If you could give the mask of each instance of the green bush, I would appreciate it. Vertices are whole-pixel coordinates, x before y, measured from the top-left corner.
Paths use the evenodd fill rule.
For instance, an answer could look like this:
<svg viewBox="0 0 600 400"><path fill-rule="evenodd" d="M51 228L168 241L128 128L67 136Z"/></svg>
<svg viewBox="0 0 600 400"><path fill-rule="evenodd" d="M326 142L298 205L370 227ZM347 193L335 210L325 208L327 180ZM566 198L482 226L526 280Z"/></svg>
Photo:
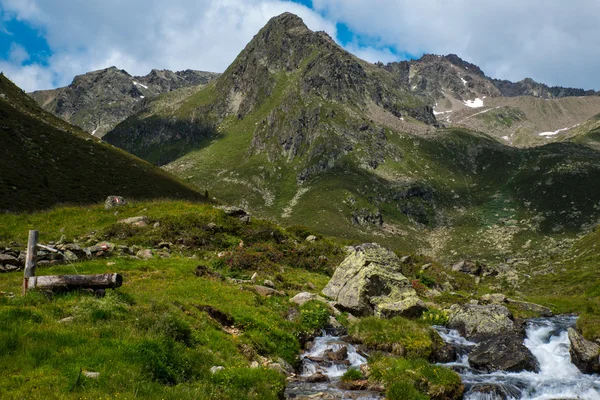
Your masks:
<svg viewBox="0 0 600 400"><path fill-rule="evenodd" d="M447 311L438 309L431 309L425 312L424 312L422 316L422 320L431 325L440 325L445 326L448 322L449 317Z"/></svg>
<svg viewBox="0 0 600 400"><path fill-rule="evenodd" d="M316 300L311 300L300 307L300 318L303 329L307 332L313 332L326 326L329 321L330 312L326 305Z"/></svg>
<svg viewBox="0 0 600 400"><path fill-rule="evenodd" d="M349 368L343 375L341 378L342 381L347 382L352 381L359 380L364 378L362 372L359 370L355 368Z"/></svg>

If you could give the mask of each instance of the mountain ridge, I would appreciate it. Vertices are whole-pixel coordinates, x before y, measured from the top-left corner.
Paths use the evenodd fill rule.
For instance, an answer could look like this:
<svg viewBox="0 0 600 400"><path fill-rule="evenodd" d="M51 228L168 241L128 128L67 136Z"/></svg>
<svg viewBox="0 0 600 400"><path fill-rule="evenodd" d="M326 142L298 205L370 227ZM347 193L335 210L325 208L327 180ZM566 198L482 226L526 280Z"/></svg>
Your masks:
<svg viewBox="0 0 600 400"><path fill-rule="evenodd" d="M107 68L89 72L75 77L70 85L57 89L37 91L28 94L44 109L74 124L96 136L101 137L119 123L142 108L146 99L167 92L181 88L205 84L219 74L190 70L176 71L153 69L147 76L132 76L126 71L113 66Z"/></svg>
<svg viewBox="0 0 600 400"><path fill-rule="evenodd" d="M0 140L2 144L0 151L0 210L14 212L46 209L61 203L74 204L87 204L102 201L109 195L119 195L141 199L164 198L180 198L202 201L208 201L194 189L150 164L107 144L41 109L31 98L4 76L0 74Z"/></svg>

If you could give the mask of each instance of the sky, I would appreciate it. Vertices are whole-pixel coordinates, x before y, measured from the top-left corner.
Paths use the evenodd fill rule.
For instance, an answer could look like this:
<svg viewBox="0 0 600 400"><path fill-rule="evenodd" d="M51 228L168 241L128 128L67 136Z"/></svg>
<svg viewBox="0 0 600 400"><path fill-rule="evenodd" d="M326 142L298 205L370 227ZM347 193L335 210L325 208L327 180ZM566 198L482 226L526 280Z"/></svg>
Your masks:
<svg viewBox="0 0 600 400"><path fill-rule="evenodd" d="M427 0L99 0L0 0L0 70L26 91L53 88L68 85L75 75L112 66L124 69L133 75L146 75L152 68L178 70L189 69L222 72L269 19L286 11L299 15L311 30L324 30L348 51L370 62L389 62L417 58L426 53L454 54L481 67L488 76L516 81L529 77L550 85L600 90L600 0Z"/></svg>

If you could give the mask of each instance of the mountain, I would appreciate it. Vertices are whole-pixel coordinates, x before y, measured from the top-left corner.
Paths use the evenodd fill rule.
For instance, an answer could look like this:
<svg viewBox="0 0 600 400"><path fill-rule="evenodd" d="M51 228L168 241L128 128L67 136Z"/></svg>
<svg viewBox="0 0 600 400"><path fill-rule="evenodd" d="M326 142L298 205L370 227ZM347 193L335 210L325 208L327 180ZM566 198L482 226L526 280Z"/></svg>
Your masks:
<svg viewBox="0 0 600 400"><path fill-rule="evenodd" d="M237 204L287 225L302 224L334 236L363 240L376 240L399 248L410 249L448 260L466 256L501 264L507 258L520 256L537 259L549 248L579 233L599 218L600 191L595 183L600 169L600 153L587 145L574 142L551 143L538 147L516 148L490 134L435 119L430 101L439 95L450 96L446 88L453 84L452 98L460 95L465 103L474 95L508 102L479 69L456 58L426 57L418 65L423 76L437 71L433 65L439 58L444 68L437 73L446 84L437 84L435 79L420 78L421 88L396 67L370 64L346 52L322 32L312 32L294 15L284 14L271 20L252 40L223 75L193 93L176 91L149 101L143 110L117 126L105 139L141 157L152 161L163 144L174 157L160 160L165 169L233 204ZM453 78L464 69L471 71L471 86ZM181 126L200 130L192 147ZM578 98L553 99L560 104ZM549 100L527 97L543 104Z"/></svg>
<svg viewBox="0 0 600 400"><path fill-rule="evenodd" d="M190 70L175 72L167 70L153 70L146 76L132 76L125 71L112 67L105 69L91 72L77 76L69 86L51 90L36 91L30 94L42 108L67 121L82 128L96 136L101 137L119 123L142 108L146 99L180 88L205 84L218 75L214 73Z"/></svg>
<svg viewBox="0 0 600 400"><path fill-rule="evenodd" d="M449 127L454 126L484 132L509 145L523 147L543 144L556 141L566 140L577 132L574 128L600 112L600 97L597 91L570 88L552 87L527 79L517 83L489 78L480 68L453 54L445 56L426 54L420 59L379 65L394 74L402 82L409 86L413 94L423 97L434 107L434 113L440 124Z"/></svg>
<svg viewBox="0 0 600 400"><path fill-rule="evenodd" d="M59 203L84 204L102 201L109 195L118 195L140 199L163 198L183 198L193 200L206 199L192 188L152 165L107 144L41 109L35 102L3 75L0 75L0 158L0 211L28 211L48 208Z"/></svg>

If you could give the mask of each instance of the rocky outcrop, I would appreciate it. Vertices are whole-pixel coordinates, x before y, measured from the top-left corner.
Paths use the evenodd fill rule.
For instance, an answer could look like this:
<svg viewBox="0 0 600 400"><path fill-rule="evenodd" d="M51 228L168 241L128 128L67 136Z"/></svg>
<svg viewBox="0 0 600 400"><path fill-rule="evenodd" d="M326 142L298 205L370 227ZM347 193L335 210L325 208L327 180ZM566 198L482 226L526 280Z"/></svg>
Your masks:
<svg viewBox="0 0 600 400"><path fill-rule="evenodd" d="M512 313L504 306L495 304L489 305L468 304L460 305L455 304L450 309L448 327L459 331L462 335L471 340L479 341L503 334L517 333L519 330L513 320Z"/></svg>
<svg viewBox="0 0 600 400"><path fill-rule="evenodd" d="M571 343L570 350L571 360L578 369L584 373L600 373L600 346L587 340L578 332L573 328L568 328L568 336Z"/></svg>
<svg viewBox="0 0 600 400"><path fill-rule="evenodd" d="M160 94L184 87L194 86L207 83L219 75L215 73L189 70L175 72L167 70L152 70L147 76L132 76L128 73L115 67L90 72L75 77L70 85L66 87L50 90L37 91L30 94L42 108L96 136L101 137L121 122L138 111L145 105L147 100Z"/></svg>
<svg viewBox="0 0 600 400"><path fill-rule="evenodd" d="M529 349L523 343L523 339L515 334L503 334L505 335L495 336L479 343L469 354L469 363L472 367L482 371L490 372L495 371L506 371L510 372L531 371L536 372L540 369L537 361Z"/></svg>
<svg viewBox="0 0 600 400"><path fill-rule="evenodd" d="M405 276L400 273L400 260L396 254L374 243L370 243L349 248L349 254L346 258L337 268L332 278L322 293L337 302L339 308L360 316L374 315L387 316L399 315L416 316L426 308L423 302L416 297L416 293Z"/></svg>

